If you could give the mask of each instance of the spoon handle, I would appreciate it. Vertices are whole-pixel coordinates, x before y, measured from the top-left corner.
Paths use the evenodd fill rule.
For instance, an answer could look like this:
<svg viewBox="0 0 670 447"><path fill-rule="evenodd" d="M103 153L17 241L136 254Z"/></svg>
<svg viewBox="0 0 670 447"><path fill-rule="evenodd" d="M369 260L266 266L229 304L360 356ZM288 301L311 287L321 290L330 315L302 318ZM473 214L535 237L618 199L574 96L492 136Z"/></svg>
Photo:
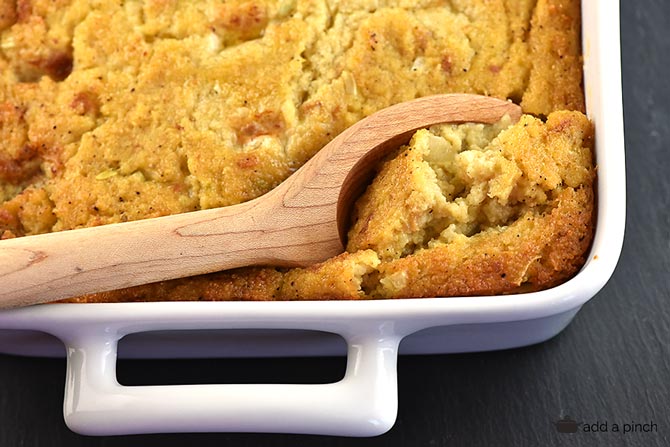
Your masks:
<svg viewBox="0 0 670 447"><path fill-rule="evenodd" d="M322 261L322 252L337 253L343 250L336 232L324 240L321 232L312 230L309 221L302 225L287 220L286 210L272 210L276 202L268 200L273 193L258 200L228 207L138 221L26 237L0 241L0 308L16 307L51 301L96 292L245 266L262 264L288 266L304 265ZM299 245L308 244L309 250Z"/></svg>

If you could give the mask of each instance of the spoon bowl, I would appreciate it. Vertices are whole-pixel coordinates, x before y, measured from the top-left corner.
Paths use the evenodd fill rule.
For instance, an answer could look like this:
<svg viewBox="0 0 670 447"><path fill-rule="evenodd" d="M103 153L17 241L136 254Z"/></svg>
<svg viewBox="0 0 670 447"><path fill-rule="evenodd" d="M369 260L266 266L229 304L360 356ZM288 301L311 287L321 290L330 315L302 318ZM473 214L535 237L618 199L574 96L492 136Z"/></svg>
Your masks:
<svg viewBox="0 0 670 447"><path fill-rule="evenodd" d="M0 241L0 309L47 302L76 296L251 265L303 266L323 261L344 251L352 204L369 182L377 164L389 150L407 143L415 130L441 123L495 123L508 114L515 122L522 116L520 107L508 101L476 95L453 94L425 97L391 106L365 118L340 134L277 188L258 198L238 205L125 223L38 235Z"/></svg>

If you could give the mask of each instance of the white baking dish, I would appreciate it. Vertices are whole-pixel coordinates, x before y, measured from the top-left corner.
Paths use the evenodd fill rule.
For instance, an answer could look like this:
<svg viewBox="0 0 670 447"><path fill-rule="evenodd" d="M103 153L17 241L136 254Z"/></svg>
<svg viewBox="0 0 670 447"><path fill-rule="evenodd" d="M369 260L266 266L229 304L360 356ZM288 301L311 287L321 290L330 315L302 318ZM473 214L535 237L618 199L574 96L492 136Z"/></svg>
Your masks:
<svg viewBox="0 0 670 447"><path fill-rule="evenodd" d="M197 302L43 305L0 313L0 352L29 355L62 355L63 350L54 340L53 335L65 343L67 359L64 411L67 426L80 433L98 435L163 432L238 431L311 433L360 436L380 435L394 424L397 408L396 358L399 353L446 353L510 348L540 342L558 334L572 319L583 304L595 295L611 276L620 254L625 226L625 176L618 3L605 0L584 0L582 8L585 87L588 114L596 125L596 156L598 167L597 233L587 262L579 274L566 283L547 291L509 296L350 302ZM124 353L132 357L229 356L315 354L338 354L339 344L324 332L342 335L348 347L346 376L337 383L317 385L196 385L121 387L116 379L117 342L126 335L143 333L124 344ZM245 330L281 329L269 344L257 344ZM231 330L251 341L231 342L230 331L187 333L179 344L180 331L207 330Z"/></svg>

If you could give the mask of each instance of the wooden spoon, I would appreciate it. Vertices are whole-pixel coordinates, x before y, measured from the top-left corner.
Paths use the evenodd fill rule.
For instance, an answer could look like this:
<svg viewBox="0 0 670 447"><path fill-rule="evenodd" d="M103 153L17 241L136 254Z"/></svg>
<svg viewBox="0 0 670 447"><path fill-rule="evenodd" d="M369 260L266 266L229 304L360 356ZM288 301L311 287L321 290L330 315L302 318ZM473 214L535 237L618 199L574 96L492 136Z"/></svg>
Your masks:
<svg viewBox="0 0 670 447"><path fill-rule="evenodd" d="M0 241L0 308L23 306L103 291L251 265L301 266L321 262L344 251L351 204L368 182L376 164L388 149L406 143L415 130L439 123L454 122L495 123L507 114L515 121L521 116L521 109L511 102L475 95L456 94L426 97L399 104L380 111L359 122L338 136L288 179L266 195L239 205L137 221Z"/></svg>

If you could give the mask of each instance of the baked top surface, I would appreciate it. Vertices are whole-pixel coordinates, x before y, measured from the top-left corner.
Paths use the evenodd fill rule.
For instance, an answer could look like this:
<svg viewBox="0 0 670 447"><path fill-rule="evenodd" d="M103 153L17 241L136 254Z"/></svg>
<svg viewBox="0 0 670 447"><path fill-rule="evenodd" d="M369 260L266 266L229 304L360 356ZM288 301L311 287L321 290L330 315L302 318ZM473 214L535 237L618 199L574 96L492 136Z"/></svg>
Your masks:
<svg viewBox="0 0 670 447"><path fill-rule="evenodd" d="M486 94L520 101L526 112L544 115L558 109L582 110L578 1L343 1L329 7L328 2L311 0L200 2L95 2L62 0L2 3L0 53L0 202L0 228L19 236L138 219L239 203L261 195L277 185L338 133L364 116L393 103L435 93L466 92Z"/></svg>
<svg viewBox="0 0 670 447"><path fill-rule="evenodd" d="M515 100L529 113L544 117L559 109L584 111L581 83L580 21L578 0L341 1L334 4L319 0L245 1L192 1L98 2L61 0L0 2L0 238L14 237L152 217L234 204L260 196L280 183L343 129L376 110L401 101L436 93L459 92L483 94ZM359 254L361 263L346 279L372 267L370 255ZM251 293L247 276L234 291L239 295L267 296ZM259 287L272 283L273 273L264 271ZM347 264L331 265L333 276ZM287 294L301 299L300 290ZM350 291L344 283L334 286Z"/></svg>

